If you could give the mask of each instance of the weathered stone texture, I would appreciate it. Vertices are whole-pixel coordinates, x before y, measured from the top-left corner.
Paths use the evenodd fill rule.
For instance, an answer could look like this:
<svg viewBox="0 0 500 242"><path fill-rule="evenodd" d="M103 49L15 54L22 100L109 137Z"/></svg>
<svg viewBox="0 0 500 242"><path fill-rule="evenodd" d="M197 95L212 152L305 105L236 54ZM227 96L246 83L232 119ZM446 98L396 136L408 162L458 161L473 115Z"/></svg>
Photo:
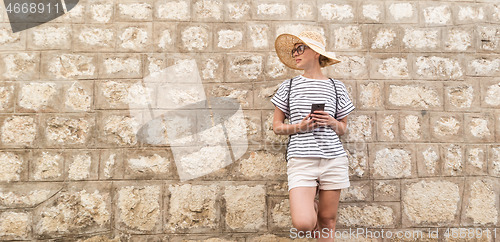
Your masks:
<svg viewBox="0 0 500 242"><path fill-rule="evenodd" d="M30 225L31 221L31 217L29 213L6 212L0 213L0 239L5 240L10 240L18 239L25 240L30 238L31 232Z"/></svg>
<svg viewBox="0 0 500 242"><path fill-rule="evenodd" d="M155 185L148 185L144 186L126 186L118 187L116 191L116 210L115 223L118 228L129 229L133 231L137 231L138 233L155 232L160 229L161 221L161 186Z"/></svg>
<svg viewBox="0 0 500 242"><path fill-rule="evenodd" d="M395 225L396 221L396 217L399 211L395 211L396 207L392 206L379 205L373 204L375 205L366 205L362 206L350 205L340 207L338 213L338 223L343 227L359 226L376 227L391 227Z"/></svg>
<svg viewBox="0 0 500 242"><path fill-rule="evenodd" d="M262 230L267 221L264 215L266 211L265 202L265 191L264 187L260 185L254 186L241 185L239 186L228 186L225 188L223 196L225 200L226 208L225 220L226 224L230 230L251 231L258 231ZM252 209L247 209L248 207L252 207Z"/></svg>

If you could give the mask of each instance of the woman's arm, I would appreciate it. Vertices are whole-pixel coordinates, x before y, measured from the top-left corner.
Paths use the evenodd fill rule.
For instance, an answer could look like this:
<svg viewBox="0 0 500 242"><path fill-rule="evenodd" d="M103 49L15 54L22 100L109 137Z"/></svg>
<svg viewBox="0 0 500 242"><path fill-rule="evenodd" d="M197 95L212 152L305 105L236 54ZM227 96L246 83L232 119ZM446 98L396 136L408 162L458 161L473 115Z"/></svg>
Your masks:
<svg viewBox="0 0 500 242"><path fill-rule="evenodd" d="M347 130L347 116L340 120L337 120L324 111L315 111L314 115L313 113L312 115L313 119L312 120L319 124L321 126L328 126L334 130L338 136L344 135Z"/></svg>
<svg viewBox="0 0 500 242"><path fill-rule="evenodd" d="M285 118L285 114L279 108L275 107L274 115L273 120L273 130L275 134L280 135L290 135L295 134L301 132L307 132L312 130L317 127L318 127L318 124L313 122L313 120L309 118L311 114L308 114L300 123L296 124L285 124L284 122Z"/></svg>

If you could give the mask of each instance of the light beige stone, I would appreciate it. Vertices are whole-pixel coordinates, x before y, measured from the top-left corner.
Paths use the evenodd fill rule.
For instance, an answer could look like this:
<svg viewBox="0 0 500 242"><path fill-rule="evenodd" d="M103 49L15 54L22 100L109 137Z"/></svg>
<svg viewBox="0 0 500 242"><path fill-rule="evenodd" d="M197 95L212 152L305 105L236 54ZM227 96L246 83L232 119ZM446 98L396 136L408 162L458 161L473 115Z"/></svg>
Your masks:
<svg viewBox="0 0 500 242"><path fill-rule="evenodd" d="M81 154L75 156L72 163L70 164L68 172L68 178L72 180L83 180L89 178L90 174L90 168L92 161L91 162L92 157L90 155L86 154Z"/></svg>
<svg viewBox="0 0 500 242"><path fill-rule="evenodd" d="M470 200L468 205L466 208L465 214L467 217L472 219L474 224L482 225L493 224L498 224L498 210L497 205L498 197L492 184L485 180L477 180L471 185L470 190Z"/></svg>
<svg viewBox="0 0 500 242"><path fill-rule="evenodd" d="M74 78L79 77L94 76L96 72L96 68L93 63L95 57L75 54L62 54L56 56L49 61L48 66L48 71L57 78Z"/></svg>
<svg viewBox="0 0 500 242"><path fill-rule="evenodd" d="M109 28L89 27L83 27L80 31L77 37L78 41L82 43L90 46L101 47L113 48L114 46L115 34L114 30Z"/></svg>
<svg viewBox="0 0 500 242"><path fill-rule="evenodd" d="M449 30L448 31L448 37L445 41L445 45L444 46L446 50L457 51L465 51L469 48L472 47L472 37L471 33L465 30L455 29L451 29Z"/></svg>
<svg viewBox="0 0 500 242"><path fill-rule="evenodd" d="M227 15L230 20L240 20L242 19L249 14L250 10L250 5L246 2L228 2L224 5L226 5L227 11Z"/></svg>
<svg viewBox="0 0 500 242"><path fill-rule="evenodd" d="M32 33L33 47L37 49L56 49L69 48L71 44L71 27L67 25L53 26L49 26L45 27L44 25L33 28Z"/></svg>
<svg viewBox="0 0 500 242"><path fill-rule="evenodd" d="M380 205L373 205L359 206L347 205L347 206L339 208L338 215L338 223L346 227L358 226L375 227L384 227L393 226L395 222L395 211L391 207Z"/></svg>
<svg viewBox="0 0 500 242"><path fill-rule="evenodd" d="M0 153L0 181L6 182L15 181L19 181L21 177L21 173L23 169L23 159L17 155L11 152L4 152Z"/></svg>
<svg viewBox="0 0 500 242"><path fill-rule="evenodd" d="M482 7L463 6L459 6L458 15L458 20L461 21L468 21L466 22L475 21L481 21L485 19L485 13Z"/></svg>
<svg viewBox="0 0 500 242"><path fill-rule="evenodd" d="M429 24L442 25L449 24L451 21L451 10L449 6L445 5L441 5L437 6L430 6L424 9L423 11L424 21Z"/></svg>
<svg viewBox="0 0 500 242"><path fill-rule="evenodd" d="M71 86L67 91L65 97L65 105L70 108L77 111L90 111L92 100L91 94L86 91L82 86L82 85L77 82L73 82Z"/></svg>
<svg viewBox="0 0 500 242"><path fill-rule="evenodd" d="M436 151L431 148L429 148L422 152L422 154L424 159L425 169L428 174L436 174L438 162L439 160L439 155Z"/></svg>
<svg viewBox="0 0 500 242"><path fill-rule="evenodd" d="M242 31L226 29L222 29L217 32L218 36L218 44L217 46L224 49L230 49L238 46L242 44L243 38L243 33Z"/></svg>
<svg viewBox="0 0 500 242"><path fill-rule="evenodd" d="M347 141L352 142L358 142L369 141L373 140L373 135L375 131L373 129L373 123L374 121L372 117L368 115L358 115L354 117L351 117L349 121L348 132L346 139Z"/></svg>
<svg viewBox="0 0 500 242"><path fill-rule="evenodd" d="M118 211L117 216L117 222L122 223L128 228L140 231L154 231L160 221L161 216L160 209L160 202L161 186L146 186L142 187L126 186L120 188L117 192L118 199L117 204Z"/></svg>
<svg viewBox="0 0 500 242"><path fill-rule="evenodd" d="M4 212L0 214L0 239L5 240L16 239L24 240L29 239L31 232L30 224L31 222L31 217L29 213L19 212Z"/></svg>
<svg viewBox="0 0 500 242"><path fill-rule="evenodd" d="M269 25L265 24L261 24L256 23L252 24L248 24L248 31L251 42L251 46L254 48L268 48L269 46L269 34L270 29Z"/></svg>
<svg viewBox="0 0 500 242"><path fill-rule="evenodd" d="M362 32L359 26L353 25L349 25L351 26L340 27L333 29L334 37L332 40L334 44L334 48L337 50L349 50L349 51L362 49L364 44Z"/></svg>
<svg viewBox="0 0 500 242"><path fill-rule="evenodd" d="M38 73L38 67L39 57L36 53L20 52L22 53L11 54L7 54L3 57L3 61L5 64L5 68L4 72L2 76L9 79L20 78L34 76L37 71Z"/></svg>
<svg viewBox="0 0 500 242"><path fill-rule="evenodd" d="M57 192L57 191L49 189L45 190L33 190L29 192L16 191L12 192L12 191L6 192L0 191L0 207L6 207L10 208L19 207L33 207L47 200Z"/></svg>
<svg viewBox="0 0 500 242"><path fill-rule="evenodd" d="M47 127L45 131L46 137L50 142L52 142L64 145L69 144L84 144L89 138L91 131L92 123L90 123L88 119L84 118L71 118L56 117L47 119Z"/></svg>
<svg viewBox="0 0 500 242"><path fill-rule="evenodd" d="M377 151L374 159L373 166L374 174L387 178L395 178L410 177L412 174L412 156L411 152L401 149L393 149L385 148Z"/></svg>
<svg viewBox="0 0 500 242"><path fill-rule="evenodd" d="M255 231L261 230L265 227L266 221L264 214L266 210L265 203L265 188L261 185L254 186L241 185L237 186L228 186L225 188L223 196L226 202L226 216L225 220L227 225L230 229L237 230ZM252 209L247 209L248 207L252 207Z"/></svg>
<svg viewBox="0 0 500 242"><path fill-rule="evenodd" d="M142 173L146 172L161 173L165 173L169 171L170 161L167 157L163 157L157 154L153 154L153 155L144 156L140 156L137 158L131 158L127 159L128 167L133 170Z"/></svg>
<svg viewBox="0 0 500 242"><path fill-rule="evenodd" d="M178 20L182 21L185 20L189 20L191 16L190 9L190 1L185 1L181 0L179 1L162 1L157 5L156 12L156 16L161 19L172 20ZM176 9L176 11L171 11L172 9Z"/></svg>
<svg viewBox="0 0 500 242"><path fill-rule="evenodd" d="M407 48L416 49L434 49L438 47L440 39L438 39L439 31L430 29L429 30L423 29L418 29L406 28L405 33L403 38L403 42Z"/></svg>
<svg viewBox="0 0 500 242"><path fill-rule="evenodd" d="M407 106L425 108L440 106L441 102L438 92L435 88L423 85L416 85L389 85L389 94L388 101L393 104L397 106Z"/></svg>
<svg viewBox="0 0 500 242"><path fill-rule="evenodd" d="M46 107L49 105L50 100L54 98L58 91L55 83L47 82L49 83L38 83L32 82L22 86L20 96L19 105L24 108L33 110L37 111Z"/></svg>
<svg viewBox="0 0 500 242"><path fill-rule="evenodd" d="M183 230L193 231L200 228L211 229L215 229L219 223L218 214L219 212L216 198L219 188L217 185L196 185L185 184L181 185L169 185L168 189L170 193L170 197L168 213L168 227L174 231Z"/></svg>
<svg viewBox="0 0 500 242"><path fill-rule="evenodd" d="M328 3L320 6L319 7L319 13L322 18L328 21L341 21L347 19L352 19L354 18L353 9L351 5L345 4L336 4Z"/></svg>
<svg viewBox="0 0 500 242"><path fill-rule="evenodd" d="M484 98L485 103L492 106L500 106L500 83L496 83L498 84L494 84L487 87L486 95ZM499 60L499 65L500 63L500 58Z"/></svg>
<svg viewBox="0 0 500 242"><path fill-rule="evenodd" d="M117 5L117 9L119 14L122 19L129 19L137 21L146 20L151 19L152 13L152 8L151 4L147 3L120 3Z"/></svg>
<svg viewBox="0 0 500 242"><path fill-rule="evenodd" d="M136 25L132 26L127 26L119 31L117 35L119 41L117 46L124 50L129 51L142 51L147 50L151 41L152 41L151 30L147 25Z"/></svg>
<svg viewBox="0 0 500 242"><path fill-rule="evenodd" d="M33 144L37 135L37 124L33 116L12 116L5 119L2 126L1 131L2 142L5 144L21 144L28 145Z"/></svg>
<svg viewBox="0 0 500 242"><path fill-rule="evenodd" d="M188 51L199 50L203 50L207 48L208 47L208 43L210 36L209 30L203 27L193 26L185 29L181 32L181 38L184 48L188 50Z"/></svg>
<svg viewBox="0 0 500 242"><path fill-rule="evenodd" d="M458 61L453 59L435 56L430 56L428 57L424 56L420 56L416 58L416 75L427 78L442 78L457 79L461 78L464 74L460 65Z"/></svg>
<svg viewBox="0 0 500 242"><path fill-rule="evenodd" d="M461 146L452 144L448 146L443 146L443 152L444 158L443 160L444 164L444 168L443 170L445 174L450 175L458 175L462 174L463 169L464 165L463 163L464 155L463 149Z"/></svg>
<svg viewBox="0 0 500 242"><path fill-rule="evenodd" d="M355 176L359 178L362 178L368 176L368 155L366 151L367 150L363 150L351 149L346 151L348 155L349 165L349 175L351 176Z"/></svg>
<svg viewBox="0 0 500 242"><path fill-rule="evenodd" d="M396 39L397 33L394 29L388 28L383 28L378 31L371 46L371 49L386 49L392 46L394 43Z"/></svg>
<svg viewBox="0 0 500 242"><path fill-rule="evenodd" d="M194 16L195 18L203 20L207 20L212 19L218 21L222 20L222 8L223 2L218 0L197 0L193 5L195 15Z"/></svg>
<svg viewBox="0 0 500 242"><path fill-rule="evenodd" d="M293 227L291 219L290 208L289 199L284 199L279 202L275 204L272 207L271 214L271 218L274 225L280 228L289 228Z"/></svg>
<svg viewBox="0 0 500 242"><path fill-rule="evenodd" d="M497 35L498 29L494 26L479 26L478 29L479 39L481 40L479 48L483 50L490 51L494 51L499 45L499 41Z"/></svg>
<svg viewBox="0 0 500 242"><path fill-rule="evenodd" d="M138 56L128 56L120 57L105 57L103 61L104 73L108 75L105 76L119 75L117 74L125 73L130 76L140 76L142 69L142 62Z"/></svg>
<svg viewBox="0 0 500 242"><path fill-rule="evenodd" d="M62 167L64 160L62 153L58 152L50 152L42 151L40 156L35 161L33 174L33 178L36 180L54 179L62 176Z"/></svg>
<svg viewBox="0 0 500 242"><path fill-rule="evenodd" d="M429 181L424 180L408 184L403 193L403 211L405 218L409 220L409 222L419 225L420 224L449 224L453 222L458 211L459 207L458 207L461 195L458 184L448 181Z"/></svg>
<svg viewBox="0 0 500 242"><path fill-rule="evenodd" d="M464 85L460 85L462 86L450 87L448 88L446 94L448 97L450 103L453 107L462 108L469 108L472 106L472 102L474 98L473 93L474 95L474 89L472 86Z"/></svg>
<svg viewBox="0 0 500 242"><path fill-rule="evenodd" d="M359 87L359 94L360 92L359 101L363 108L377 108L382 106L382 89L379 83L374 82L370 82L365 84L361 84Z"/></svg>
<svg viewBox="0 0 500 242"><path fill-rule="evenodd" d="M469 68L471 69L471 73L472 75L481 76L489 76L499 70L500 66L500 58L495 59L491 59L479 58L478 59L474 59L469 62Z"/></svg>
<svg viewBox="0 0 500 242"><path fill-rule="evenodd" d="M490 164L488 167L490 171L490 175L491 174L495 176L500 176L500 147L491 147L489 151L490 162L488 163Z"/></svg>
<svg viewBox="0 0 500 242"><path fill-rule="evenodd" d="M278 177L284 176L286 173L286 163L283 154L274 154L267 152L262 152L259 151L255 152L251 152L249 158L241 160L239 163L239 168L241 173L246 177L252 178L255 177L267 177L272 179Z"/></svg>
<svg viewBox="0 0 500 242"><path fill-rule="evenodd" d="M263 70L263 56L258 56L245 54L241 55L241 54L233 58L229 63L228 70L237 75L243 78L248 79L254 80L259 77Z"/></svg>
<svg viewBox="0 0 500 242"><path fill-rule="evenodd" d="M105 134L111 136L111 142L122 145L132 145L136 144L137 140L136 134L140 127L138 126L140 125L138 121L135 117L131 117L116 115L111 115L104 120L104 127L103 127Z"/></svg>
<svg viewBox="0 0 500 242"><path fill-rule="evenodd" d="M382 13L380 8L378 5L372 4L365 4L363 5L362 6L362 13L365 18L376 21L380 21L380 17Z"/></svg>
<svg viewBox="0 0 500 242"><path fill-rule="evenodd" d="M333 71L336 75L345 77L364 78L367 74L368 70L367 67L367 59L363 56L355 56L337 55L336 57L341 61L340 63L333 65Z"/></svg>
<svg viewBox="0 0 500 242"><path fill-rule="evenodd" d="M388 8L389 12L393 17L396 20L400 20L413 17L414 13L415 15L415 10L411 3L407 3L391 3Z"/></svg>
<svg viewBox="0 0 500 242"><path fill-rule="evenodd" d="M94 2L96 3L91 3L89 4L90 16L93 21L101 23L107 23L111 21L113 16L113 4L104 2L100 3L98 2Z"/></svg>
<svg viewBox="0 0 500 242"><path fill-rule="evenodd" d="M404 78L409 77L408 63L407 62L405 58L391 57L393 58L389 58L382 60L382 63L378 66L377 71L379 73L386 77L396 77Z"/></svg>

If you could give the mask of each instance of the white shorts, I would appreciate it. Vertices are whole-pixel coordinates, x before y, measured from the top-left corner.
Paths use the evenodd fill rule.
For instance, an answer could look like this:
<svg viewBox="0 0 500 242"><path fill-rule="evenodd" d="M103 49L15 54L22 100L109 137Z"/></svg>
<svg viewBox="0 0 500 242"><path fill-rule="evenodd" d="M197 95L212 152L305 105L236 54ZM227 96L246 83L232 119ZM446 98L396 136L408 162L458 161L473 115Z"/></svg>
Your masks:
<svg viewBox="0 0 500 242"><path fill-rule="evenodd" d="M288 187L288 191L296 187L315 187L319 185L319 190L333 190L346 188L350 186L348 169L349 163L347 156L337 157L338 158L329 159L310 157L291 157L287 163Z"/></svg>

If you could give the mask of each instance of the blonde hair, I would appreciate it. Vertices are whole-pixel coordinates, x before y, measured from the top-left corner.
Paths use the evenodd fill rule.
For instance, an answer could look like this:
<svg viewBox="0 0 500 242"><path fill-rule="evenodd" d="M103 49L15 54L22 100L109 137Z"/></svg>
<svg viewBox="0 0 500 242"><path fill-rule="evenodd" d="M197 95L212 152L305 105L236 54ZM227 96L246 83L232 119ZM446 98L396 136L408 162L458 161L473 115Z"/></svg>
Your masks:
<svg viewBox="0 0 500 242"><path fill-rule="evenodd" d="M325 57L327 56L320 55L319 59L319 63L321 67L329 66L328 65L330 61L329 58Z"/></svg>

